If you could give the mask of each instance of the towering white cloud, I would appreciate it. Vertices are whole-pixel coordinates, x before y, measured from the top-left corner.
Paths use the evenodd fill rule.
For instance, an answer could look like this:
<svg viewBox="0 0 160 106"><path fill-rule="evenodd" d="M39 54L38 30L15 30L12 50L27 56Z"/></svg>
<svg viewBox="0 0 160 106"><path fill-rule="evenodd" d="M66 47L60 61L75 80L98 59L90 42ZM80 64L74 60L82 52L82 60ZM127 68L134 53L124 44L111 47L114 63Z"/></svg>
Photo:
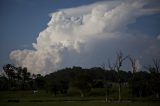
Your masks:
<svg viewBox="0 0 160 106"><path fill-rule="evenodd" d="M144 35L142 36L137 36L127 32L127 25L134 22L137 17L148 14L145 10L149 11L149 8L143 8L148 3L144 0L118 0L116 1L104 2L100 2L90 5L67 9L63 9L51 14L51 19L49 23L47 28L39 34L38 38L36 43L33 43L34 50L15 50L10 53L10 58L14 60L17 64L23 66L28 67L28 69L34 73L40 73L44 74L52 71L58 68L75 65L89 66L97 64L103 61L104 57L110 56L116 51L121 49L128 53L136 52L140 53L144 51L148 51L151 45L156 48L159 43L154 39ZM152 40L156 41L157 42L152 42Z"/></svg>

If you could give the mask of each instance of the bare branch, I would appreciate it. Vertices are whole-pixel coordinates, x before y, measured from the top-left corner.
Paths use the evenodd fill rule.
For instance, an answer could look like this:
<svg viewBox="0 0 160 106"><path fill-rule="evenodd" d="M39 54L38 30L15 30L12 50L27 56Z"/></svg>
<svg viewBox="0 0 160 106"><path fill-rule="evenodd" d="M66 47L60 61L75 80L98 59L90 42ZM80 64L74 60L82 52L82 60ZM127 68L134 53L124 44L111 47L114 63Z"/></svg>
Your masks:
<svg viewBox="0 0 160 106"><path fill-rule="evenodd" d="M152 60L153 64L148 66L145 66L145 67L148 71L153 72L160 73L160 59L154 58Z"/></svg>
<svg viewBox="0 0 160 106"><path fill-rule="evenodd" d="M158 59L154 58L153 61L153 67L154 67L156 72L159 72L160 70L159 71L160 67L160 59Z"/></svg>
<svg viewBox="0 0 160 106"><path fill-rule="evenodd" d="M102 63L101 67L104 71L105 69L105 63Z"/></svg>
<svg viewBox="0 0 160 106"><path fill-rule="evenodd" d="M123 61L129 57L127 56L124 57L122 52L120 51L121 52L117 52L117 54L116 67L117 71L120 71L121 66L122 68L122 63L125 62Z"/></svg>
<svg viewBox="0 0 160 106"><path fill-rule="evenodd" d="M108 61L108 68L111 70L115 70L116 65L115 64L111 65L110 60L109 58Z"/></svg>
<svg viewBox="0 0 160 106"><path fill-rule="evenodd" d="M131 63L133 73L136 73L137 69L136 63L136 59L130 56L129 55L129 59Z"/></svg>

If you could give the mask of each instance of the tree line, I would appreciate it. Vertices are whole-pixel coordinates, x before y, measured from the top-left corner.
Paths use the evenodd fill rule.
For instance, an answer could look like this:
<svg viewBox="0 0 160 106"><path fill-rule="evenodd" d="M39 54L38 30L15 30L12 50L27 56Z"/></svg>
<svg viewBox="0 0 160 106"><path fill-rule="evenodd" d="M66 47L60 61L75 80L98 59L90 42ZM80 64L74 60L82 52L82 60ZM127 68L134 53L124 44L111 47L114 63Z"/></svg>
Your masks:
<svg viewBox="0 0 160 106"><path fill-rule="evenodd" d="M144 97L153 96L160 99L160 60L158 59L153 59L153 65L146 67L147 71L137 71L136 60L136 59L130 56L124 56L121 52L117 52L117 57L115 63L111 64L109 60L108 61L108 69L105 69L104 65L100 66L102 67L84 68L75 66L70 68L65 68L49 74L44 76L37 74L37 75L29 73L26 67L15 67L15 66L11 64L7 64L3 66L4 73L5 74L0 76L0 90L46 90L46 92L56 95L60 94L64 94L64 95L68 93L69 88L73 87L79 90L80 94L82 97L87 96L87 94L92 90L90 89L99 88L105 88L106 90L106 98L108 97L110 93L109 91L113 89L113 84L117 84L118 85L117 89L118 100L121 101L121 90L124 85L128 87L132 96L135 97ZM131 64L132 70L130 71L123 71L122 66L124 63L125 59L129 59Z"/></svg>

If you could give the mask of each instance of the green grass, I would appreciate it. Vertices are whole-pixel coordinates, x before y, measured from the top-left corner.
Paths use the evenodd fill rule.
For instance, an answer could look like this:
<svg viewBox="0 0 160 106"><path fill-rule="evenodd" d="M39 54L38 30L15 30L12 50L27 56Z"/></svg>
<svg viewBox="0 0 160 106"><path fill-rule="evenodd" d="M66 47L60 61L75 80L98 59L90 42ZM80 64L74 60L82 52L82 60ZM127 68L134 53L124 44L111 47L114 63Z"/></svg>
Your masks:
<svg viewBox="0 0 160 106"><path fill-rule="evenodd" d="M96 102L21 102L17 103L0 103L0 106L159 106L160 104L160 103L112 103Z"/></svg>
<svg viewBox="0 0 160 106"><path fill-rule="evenodd" d="M103 95L104 89L93 89L93 94L87 97L80 97L80 95L77 95L77 96L73 94L72 96L66 95L59 95L56 97L53 95L44 91L39 91L38 93L34 94L33 95L33 91L6 91L0 92L0 106L160 106L160 102L146 102L148 101L142 102L127 102L117 103L113 101L114 102L109 103L105 103L105 96ZM78 91L74 91L75 93ZM99 94L101 95L96 95Z"/></svg>

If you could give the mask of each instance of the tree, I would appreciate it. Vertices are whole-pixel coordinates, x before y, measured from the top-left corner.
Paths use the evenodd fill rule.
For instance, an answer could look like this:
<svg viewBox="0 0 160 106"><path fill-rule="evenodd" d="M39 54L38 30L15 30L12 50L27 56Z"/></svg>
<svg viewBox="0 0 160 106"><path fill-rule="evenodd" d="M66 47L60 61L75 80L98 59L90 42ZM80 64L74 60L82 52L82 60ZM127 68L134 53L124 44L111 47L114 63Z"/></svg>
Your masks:
<svg viewBox="0 0 160 106"><path fill-rule="evenodd" d="M116 64L111 65L110 59L108 59L108 67L110 71L115 71L116 67Z"/></svg>
<svg viewBox="0 0 160 106"><path fill-rule="evenodd" d="M143 97L151 95L151 87L149 81L150 77L149 73L140 71L140 72L135 73L134 80L132 82L132 86L133 84L132 88L132 92L133 96L139 97Z"/></svg>
<svg viewBox="0 0 160 106"><path fill-rule="evenodd" d="M28 72L26 67L22 68L23 67L14 67L16 66L9 64L7 64L3 66L3 69L6 75L7 75L8 83L8 88L11 89L26 89L30 88L28 84L28 82L30 79L30 72Z"/></svg>
<svg viewBox="0 0 160 106"><path fill-rule="evenodd" d="M129 56L130 64L131 62L132 72L132 77L130 79L131 91L132 89L131 93L132 91L132 99L134 95L135 93L134 92L135 82L134 84L135 76L136 71L137 73L138 68L136 64L136 59L133 57Z"/></svg>
<svg viewBox="0 0 160 106"><path fill-rule="evenodd" d="M131 62L132 72L133 74L137 72L138 68L136 64L136 59L130 56L129 55L130 64Z"/></svg>
<svg viewBox="0 0 160 106"><path fill-rule="evenodd" d="M14 67L14 66L10 64L7 64L3 66L3 69L6 75L7 75L8 81L8 89L14 89L15 88L15 84L16 72L15 71L16 67Z"/></svg>
<svg viewBox="0 0 160 106"><path fill-rule="evenodd" d="M153 64L153 65L148 67L147 69L149 70L151 76L150 79L150 86L152 86L152 91L156 96L158 99L160 96L160 59L153 58L155 59L152 60Z"/></svg>
<svg viewBox="0 0 160 106"><path fill-rule="evenodd" d="M155 98L160 98L160 73L156 73L152 72L150 74L150 78L149 83L150 85L149 86L151 87L152 93L157 97Z"/></svg>
<svg viewBox="0 0 160 106"><path fill-rule="evenodd" d="M155 70L158 74L160 71L160 59L155 59L157 58L153 59L153 68L155 68Z"/></svg>
<svg viewBox="0 0 160 106"><path fill-rule="evenodd" d="M0 90L7 90L8 88L7 84L8 82L7 78L3 75L1 76L0 74Z"/></svg>
<svg viewBox="0 0 160 106"><path fill-rule="evenodd" d="M91 88L91 84L89 80L87 75L83 72L84 73L80 73L82 74L77 76L77 77L73 82L73 86L80 90L81 96L82 97L83 97L88 93L90 92Z"/></svg>
<svg viewBox="0 0 160 106"><path fill-rule="evenodd" d="M67 92L69 88L69 82L64 80L61 80L59 81L60 85L60 92L63 94L67 94Z"/></svg>
<svg viewBox="0 0 160 106"><path fill-rule="evenodd" d="M46 90L47 92L54 93L54 96L57 96L60 86L59 81L58 83L56 79L47 79L46 82L46 86L45 84Z"/></svg>
<svg viewBox="0 0 160 106"><path fill-rule="evenodd" d="M35 79L33 80L35 80L36 88L39 89L43 89L45 84L45 82L44 78L41 74L37 74Z"/></svg>
<svg viewBox="0 0 160 106"><path fill-rule="evenodd" d="M121 99L121 74L120 73L122 65L124 61L128 56L124 56L122 52L120 51L121 52L117 52L117 55L115 64L112 66L111 65L109 60L108 62L109 68L112 70L116 70L117 72L118 86L118 100L120 103Z"/></svg>
<svg viewBox="0 0 160 106"><path fill-rule="evenodd" d="M28 82L31 74L30 73L29 71L28 73L27 67L23 67L25 68L22 68L21 72L22 84L22 88L23 90L27 88L29 88L29 86Z"/></svg>

